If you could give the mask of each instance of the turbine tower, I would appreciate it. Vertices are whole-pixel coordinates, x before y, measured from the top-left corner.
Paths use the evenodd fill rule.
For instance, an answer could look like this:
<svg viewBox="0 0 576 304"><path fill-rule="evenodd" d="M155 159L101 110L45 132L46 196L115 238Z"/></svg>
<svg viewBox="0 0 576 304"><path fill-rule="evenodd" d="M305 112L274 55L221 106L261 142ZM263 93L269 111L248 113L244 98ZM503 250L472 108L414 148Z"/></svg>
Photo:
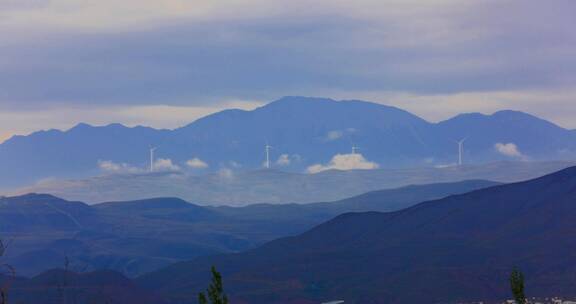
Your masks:
<svg viewBox="0 0 576 304"><path fill-rule="evenodd" d="M270 145L266 144L265 148L266 158L265 166L268 170L269 169L271 168L270 155L270 150L272 147Z"/></svg>
<svg viewBox="0 0 576 304"><path fill-rule="evenodd" d="M154 157L154 153L157 148L158 147L151 147L149 151L150 151L150 172L154 172L154 161L155 161Z"/></svg>
<svg viewBox="0 0 576 304"><path fill-rule="evenodd" d="M458 165L461 166L463 165L463 160L464 148L464 144L467 139L468 138L465 138L457 142L458 144Z"/></svg>

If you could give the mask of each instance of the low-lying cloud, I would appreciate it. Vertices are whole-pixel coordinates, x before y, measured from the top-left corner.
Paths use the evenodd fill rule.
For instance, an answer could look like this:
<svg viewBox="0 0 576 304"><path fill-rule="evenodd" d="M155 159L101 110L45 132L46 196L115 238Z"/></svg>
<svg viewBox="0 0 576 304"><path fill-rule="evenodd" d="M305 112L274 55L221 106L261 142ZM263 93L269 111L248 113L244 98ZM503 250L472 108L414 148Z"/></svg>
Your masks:
<svg viewBox="0 0 576 304"><path fill-rule="evenodd" d="M328 132L324 138L324 141L328 142L333 141L335 141L343 138L357 131L353 128L348 128L344 130L333 130Z"/></svg>
<svg viewBox="0 0 576 304"><path fill-rule="evenodd" d="M195 157L186 162L186 165L191 168L196 169L205 169L209 167L208 163L207 163L199 158Z"/></svg>
<svg viewBox="0 0 576 304"><path fill-rule="evenodd" d="M284 166L289 166L294 163L300 162L301 160L301 156L297 154L290 155L288 154L281 154L277 160L276 163L276 165L286 167Z"/></svg>
<svg viewBox="0 0 576 304"><path fill-rule="evenodd" d="M514 143L496 143L494 147L495 147L496 151L505 156L515 158L525 158L526 156L519 150L518 146Z"/></svg>
<svg viewBox="0 0 576 304"><path fill-rule="evenodd" d="M126 163L117 163L109 160L106 160L102 161L98 161L98 167L101 171L109 173L140 173L144 171L142 168L134 167Z"/></svg>
<svg viewBox="0 0 576 304"><path fill-rule="evenodd" d="M216 173L219 178L223 180L230 180L234 178L234 172L232 169L228 168L221 168Z"/></svg>
<svg viewBox="0 0 576 304"><path fill-rule="evenodd" d="M337 154L333 156L329 163L325 165L321 164L316 164L311 166L307 168L307 172L312 174L317 173L328 170L368 170L375 169L379 168L379 164L366 160L363 155L358 153L352 154Z"/></svg>
<svg viewBox="0 0 576 304"><path fill-rule="evenodd" d="M172 160L170 159L158 158L154 163L154 171L164 171L162 172L171 171L180 171L181 169L178 165L174 164Z"/></svg>

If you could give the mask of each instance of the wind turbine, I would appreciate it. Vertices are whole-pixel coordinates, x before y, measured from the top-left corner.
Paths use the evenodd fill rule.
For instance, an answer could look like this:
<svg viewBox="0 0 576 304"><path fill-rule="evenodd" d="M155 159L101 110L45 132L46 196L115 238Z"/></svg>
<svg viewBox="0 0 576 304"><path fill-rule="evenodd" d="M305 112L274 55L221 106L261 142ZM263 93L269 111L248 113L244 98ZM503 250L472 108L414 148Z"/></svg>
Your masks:
<svg viewBox="0 0 576 304"><path fill-rule="evenodd" d="M467 137L462 139L458 141L457 140L458 148L458 165L460 166L464 165L463 164L464 144L465 142L468 138Z"/></svg>
<svg viewBox="0 0 576 304"><path fill-rule="evenodd" d="M270 149L273 147L267 144L265 146L266 159L265 166L268 170L269 169L271 168L270 155Z"/></svg>
<svg viewBox="0 0 576 304"><path fill-rule="evenodd" d="M154 172L154 153L156 149L157 151L157 147L151 147L149 151L150 151L150 172Z"/></svg>

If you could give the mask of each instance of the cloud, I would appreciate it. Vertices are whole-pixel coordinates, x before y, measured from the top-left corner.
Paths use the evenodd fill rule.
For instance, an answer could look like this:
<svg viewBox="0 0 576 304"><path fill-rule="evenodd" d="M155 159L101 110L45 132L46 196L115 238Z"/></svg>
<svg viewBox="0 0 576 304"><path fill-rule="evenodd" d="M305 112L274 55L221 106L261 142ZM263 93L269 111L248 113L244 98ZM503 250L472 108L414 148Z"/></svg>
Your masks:
<svg viewBox="0 0 576 304"><path fill-rule="evenodd" d="M496 143L494 146L497 152L498 152L503 155L510 157L517 158L525 158L525 154L521 153L516 144L512 143Z"/></svg>
<svg viewBox="0 0 576 304"><path fill-rule="evenodd" d="M228 168L222 168L217 171L217 175L220 179L229 180L234 178L234 171Z"/></svg>
<svg viewBox="0 0 576 304"><path fill-rule="evenodd" d="M294 163L295 162L300 162L301 160L301 156L297 154L290 155L288 154L281 154L275 163L279 166L288 166Z"/></svg>
<svg viewBox="0 0 576 304"><path fill-rule="evenodd" d="M200 159L196 157L187 161L186 163L190 168L199 169L204 169L209 167L209 165L207 163Z"/></svg>
<svg viewBox="0 0 576 304"><path fill-rule="evenodd" d="M573 102L576 65L571 57L576 50L575 18L576 1L558 0L551 5L545 1L517 1L400 0L318 1L311 5L309 1L297 0L286 2L255 0L237 1L213 0L122 0L79 1L73 0L0 0L0 109L36 111L52 107L59 120L69 125L73 115L62 114L72 109L86 109L95 105L108 109L89 115L88 122L107 120L118 104L126 105L128 113L114 117L114 122L153 121L158 106L223 108L221 100L234 99L260 101L293 94L342 98L365 98L395 105L435 119L443 119L456 112L479 110L493 111L505 107L530 111L575 127ZM9 126L11 134L37 128L33 119L23 119ZM170 124L168 116L183 117L175 108L170 115L162 115L158 124ZM500 92L515 94L501 103ZM536 91L546 98L534 101Z"/></svg>
<svg viewBox="0 0 576 304"><path fill-rule="evenodd" d="M154 170L157 171L180 171L181 169L178 165L174 164L171 159L158 158L154 163Z"/></svg>
<svg viewBox="0 0 576 304"><path fill-rule="evenodd" d="M340 130L333 130L328 132L324 138L324 141L327 142L338 140L348 135L352 134L356 132L356 128L346 128L348 129Z"/></svg>
<svg viewBox="0 0 576 304"><path fill-rule="evenodd" d="M100 170L105 172L112 173L140 173L144 171L143 169L131 166L129 164L123 163L116 163L112 161L108 160L103 160L105 161L100 160L102 161L98 161L98 166Z"/></svg>
<svg viewBox="0 0 576 304"><path fill-rule="evenodd" d="M288 154L281 154L276 162L277 165L282 166L286 166L290 165L291 162L290 157Z"/></svg>
<svg viewBox="0 0 576 304"><path fill-rule="evenodd" d="M328 164L324 165L320 164L316 164L311 166L307 168L307 173L317 173L328 170L367 170L376 169L380 167L377 163L368 161L359 153L354 154L338 154L334 156Z"/></svg>
<svg viewBox="0 0 576 304"><path fill-rule="evenodd" d="M327 141L333 141L339 139L343 136L343 132L338 130L334 130L336 131L329 131L326 136L325 139Z"/></svg>

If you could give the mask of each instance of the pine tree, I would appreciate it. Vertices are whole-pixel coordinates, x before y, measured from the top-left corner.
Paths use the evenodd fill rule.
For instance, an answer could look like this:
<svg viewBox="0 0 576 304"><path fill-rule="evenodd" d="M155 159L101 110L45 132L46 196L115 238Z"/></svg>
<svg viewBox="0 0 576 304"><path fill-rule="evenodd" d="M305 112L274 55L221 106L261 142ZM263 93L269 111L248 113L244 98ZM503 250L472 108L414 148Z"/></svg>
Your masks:
<svg viewBox="0 0 576 304"><path fill-rule="evenodd" d="M524 276L522 272L517 268L514 268L510 276L510 283L511 289L514 299L515 300L517 304L526 304L527 302L526 295L525 297L524 290Z"/></svg>
<svg viewBox="0 0 576 304"><path fill-rule="evenodd" d="M228 299L224 292L223 288L222 277L220 273L216 269L213 265L211 268L212 277L212 281L210 285L205 294L201 292L198 297L199 304L229 304ZM207 302L209 298L210 302Z"/></svg>

